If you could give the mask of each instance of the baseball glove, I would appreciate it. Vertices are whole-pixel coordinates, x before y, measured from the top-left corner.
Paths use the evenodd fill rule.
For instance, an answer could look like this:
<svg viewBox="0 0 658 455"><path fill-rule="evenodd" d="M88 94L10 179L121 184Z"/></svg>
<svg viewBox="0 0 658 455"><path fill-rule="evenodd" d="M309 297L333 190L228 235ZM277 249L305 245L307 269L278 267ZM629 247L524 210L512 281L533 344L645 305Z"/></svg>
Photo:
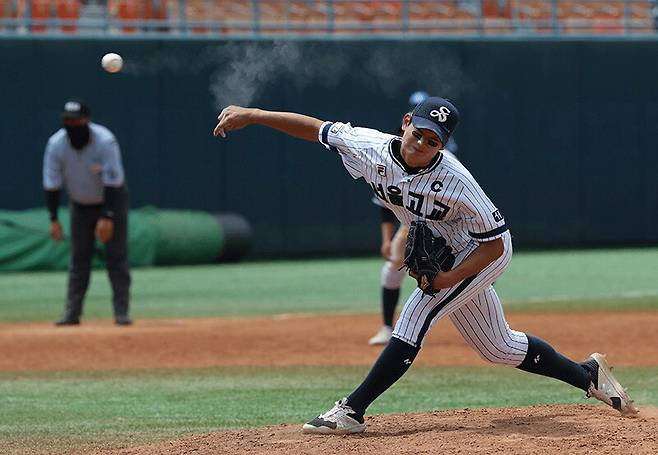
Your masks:
<svg viewBox="0 0 658 455"><path fill-rule="evenodd" d="M411 223L406 243L404 265L408 268L409 274L417 280L418 286L425 294L433 296L438 290L433 287L433 281L439 271L449 271L453 266L455 261L455 257L452 253L452 248L448 246L445 239L441 237L435 237L425 221L415 221Z"/></svg>

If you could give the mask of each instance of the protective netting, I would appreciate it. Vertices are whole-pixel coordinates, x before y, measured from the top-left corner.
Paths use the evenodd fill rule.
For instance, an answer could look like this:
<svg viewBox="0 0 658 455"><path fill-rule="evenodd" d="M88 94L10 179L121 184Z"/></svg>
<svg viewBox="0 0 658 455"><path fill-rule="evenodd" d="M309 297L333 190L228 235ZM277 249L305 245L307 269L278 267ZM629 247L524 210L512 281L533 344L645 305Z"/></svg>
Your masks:
<svg viewBox="0 0 658 455"><path fill-rule="evenodd" d="M130 210L128 233L129 263L133 266L143 266L167 264L195 264L212 262L219 256L224 246L224 237L220 219L214 215L197 211L161 210L151 207ZM70 238L69 212L66 208L60 209L59 217L65 233L65 239L59 243L50 239L48 215L45 207L21 211L0 211L0 271L37 270L59 270L67 268L71 243ZM101 243L97 242L93 265L97 268L103 264L104 249Z"/></svg>

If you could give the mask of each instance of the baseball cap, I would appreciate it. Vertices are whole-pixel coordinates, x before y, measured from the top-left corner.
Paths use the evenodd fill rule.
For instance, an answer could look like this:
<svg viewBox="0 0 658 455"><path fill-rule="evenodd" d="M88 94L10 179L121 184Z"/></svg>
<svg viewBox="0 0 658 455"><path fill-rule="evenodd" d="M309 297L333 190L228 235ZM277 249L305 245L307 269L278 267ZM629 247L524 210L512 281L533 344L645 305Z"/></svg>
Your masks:
<svg viewBox="0 0 658 455"><path fill-rule="evenodd" d="M77 99L70 99L65 103L64 108L62 114L61 113L62 118L87 118L91 116L91 111L89 107L82 101Z"/></svg>
<svg viewBox="0 0 658 455"><path fill-rule="evenodd" d="M418 104L412 113L412 118L411 122L414 127L421 129L428 129L436 133L445 147L450 137L459 122L459 113L457 109L449 100L438 97L429 97Z"/></svg>

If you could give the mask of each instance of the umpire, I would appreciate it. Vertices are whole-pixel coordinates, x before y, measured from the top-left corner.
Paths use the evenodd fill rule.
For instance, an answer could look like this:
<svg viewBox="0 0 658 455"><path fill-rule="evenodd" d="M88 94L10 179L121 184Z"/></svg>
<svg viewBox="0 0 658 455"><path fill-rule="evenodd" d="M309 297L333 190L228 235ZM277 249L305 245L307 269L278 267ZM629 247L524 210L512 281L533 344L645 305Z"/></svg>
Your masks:
<svg viewBox="0 0 658 455"><path fill-rule="evenodd" d="M69 270L67 298L63 317L54 324L60 326L79 325L84 299L89 283L92 261L95 251L95 237L105 244L106 264L112 287L114 317L117 325L130 325L129 310L129 290L131 281L127 255L127 230L128 196L119 146L113 133L103 126L90 121L91 112L88 106L78 100L68 100L61 116L64 126L50 137L45 150L43 166L43 182L50 219L50 236L58 242L65 237L57 215L61 188L66 187L70 205L71 244L72 248Z"/></svg>

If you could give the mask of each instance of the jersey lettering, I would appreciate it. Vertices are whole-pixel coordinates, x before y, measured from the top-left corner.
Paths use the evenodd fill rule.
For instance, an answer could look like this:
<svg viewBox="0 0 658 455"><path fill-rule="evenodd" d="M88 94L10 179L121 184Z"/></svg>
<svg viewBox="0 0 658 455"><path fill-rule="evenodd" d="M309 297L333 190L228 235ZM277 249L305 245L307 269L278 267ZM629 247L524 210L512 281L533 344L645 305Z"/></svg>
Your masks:
<svg viewBox="0 0 658 455"><path fill-rule="evenodd" d="M443 187L443 183L442 182L437 180L432 183L431 186L432 191L437 192L441 191Z"/></svg>
<svg viewBox="0 0 658 455"><path fill-rule="evenodd" d="M423 216L422 210L421 212L424 199L424 195L410 191L409 192L409 197L410 195L409 203L406 207L410 212L418 216Z"/></svg>
<svg viewBox="0 0 658 455"><path fill-rule="evenodd" d="M402 190L398 187L392 185L387 187L387 194L389 198L390 203L399 206L403 206L403 201Z"/></svg>
<svg viewBox="0 0 658 455"><path fill-rule="evenodd" d="M379 184L375 185L375 183L371 182L370 183L370 184L376 196L380 199L387 201L384 191L383 185Z"/></svg>
<svg viewBox="0 0 658 455"><path fill-rule="evenodd" d="M376 184L373 182L369 182L376 196L380 199L393 205L403 207L416 216L423 217L429 220L436 221L444 219L450 209L449 206L438 201L434 200L431 213L425 215L421 210L426 196L415 192L409 191L409 205L404 206L403 200L402 189L393 185L388 186L385 193L382 184Z"/></svg>
<svg viewBox="0 0 658 455"><path fill-rule="evenodd" d="M435 200L433 201L434 207L431 213L426 216L427 219L436 221L444 219L446 215L450 209L450 207L440 202Z"/></svg>

